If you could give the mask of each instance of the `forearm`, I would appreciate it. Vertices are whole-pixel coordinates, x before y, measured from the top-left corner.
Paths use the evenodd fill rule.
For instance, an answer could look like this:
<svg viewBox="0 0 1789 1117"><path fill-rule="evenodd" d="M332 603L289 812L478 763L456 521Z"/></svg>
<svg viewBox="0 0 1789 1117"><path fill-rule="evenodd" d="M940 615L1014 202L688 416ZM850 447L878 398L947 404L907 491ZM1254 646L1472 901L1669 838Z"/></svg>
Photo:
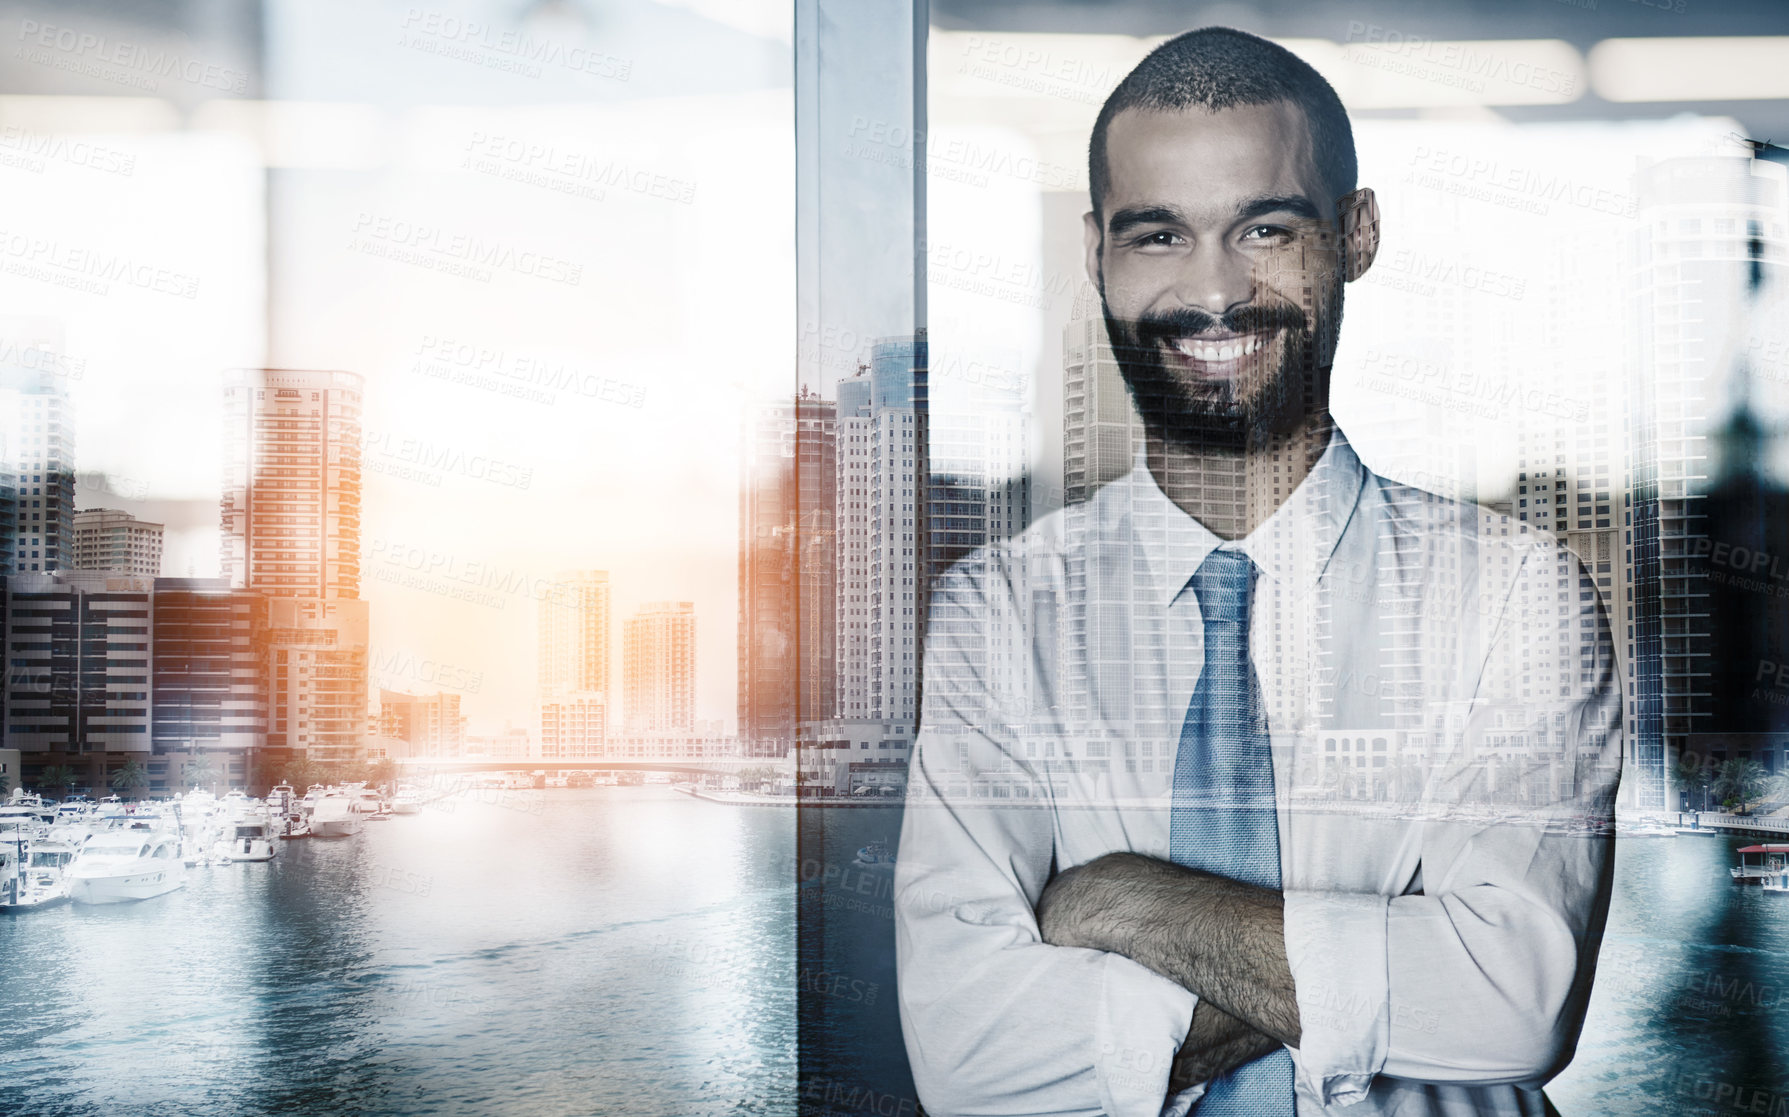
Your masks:
<svg viewBox="0 0 1789 1117"><path fill-rule="evenodd" d="M895 882L895 933L901 1021L918 1096L933 1113L1023 1114L1104 1112L1115 1117L1157 1117L1168 1088L1169 1071L1195 1010L1195 998L1178 985L1117 954L1055 948L1040 941L1032 908L1050 873L1052 814L1037 797L1017 805L945 800L929 765L930 738L922 736L910 783Z"/></svg>
<svg viewBox="0 0 1789 1117"><path fill-rule="evenodd" d="M1060 874L1044 893L1038 914L1046 942L1116 951L1177 983L1247 1025L1281 1043L1297 1047L1301 1031L1294 986L1284 947L1282 896L1278 893L1136 854L1115 853Z"/></svg>
<svg viewBox="0 0 1789 1117"><path fill-rule="evenodd" d="M1175 1093L1216 1077L1279 1049L1281 1044L1209 1002L1200 1001L1196 1007L1187 1037L1177 1053L1170 1077L1170 1091Z"/></svg>

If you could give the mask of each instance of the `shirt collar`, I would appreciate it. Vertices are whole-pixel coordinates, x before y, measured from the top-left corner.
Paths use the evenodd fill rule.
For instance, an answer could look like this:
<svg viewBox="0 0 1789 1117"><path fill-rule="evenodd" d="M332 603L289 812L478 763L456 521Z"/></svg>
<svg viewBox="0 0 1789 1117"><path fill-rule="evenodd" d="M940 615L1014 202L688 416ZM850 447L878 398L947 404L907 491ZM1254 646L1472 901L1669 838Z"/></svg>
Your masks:
<svg viewBox="0 0 1789 1117"><path fill-rule="evenodd" d="M1162 608L1171 605L1209 554L1220 546L1248 554L1260 571L1261 579L1300 593L1315 588L1355 510L1366 479L1366 469L1338 427L1321 456L1290 497L1250 534L1238 540L1223 541L1177 506L1159 489L1140 448L1132 472L1105 488L1096 496L1101 537L1114 541L1123 540L1144 557L1154 578L1154 592ZM1272 489L1271 473L1259 483Z"/></svg>

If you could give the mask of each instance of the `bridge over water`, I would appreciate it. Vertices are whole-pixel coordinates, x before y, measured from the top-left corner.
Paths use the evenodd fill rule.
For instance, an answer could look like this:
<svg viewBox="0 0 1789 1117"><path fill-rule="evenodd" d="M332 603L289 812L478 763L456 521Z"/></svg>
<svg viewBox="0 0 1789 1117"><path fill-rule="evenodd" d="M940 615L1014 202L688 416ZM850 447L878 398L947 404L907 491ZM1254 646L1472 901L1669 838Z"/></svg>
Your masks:
<svg viewBox="0 0 1789 1117"><path fill-rule="evenodd" d="M466 759L448 759L412 757L393 760L404 777L506 772L534 773L605 772L654 772L695 775L737 775L745 770L770 768L780 775L793 775L793 764L786 758L720 758L696 760L672 759L590 759L568 760L470 758Z"/></svg>

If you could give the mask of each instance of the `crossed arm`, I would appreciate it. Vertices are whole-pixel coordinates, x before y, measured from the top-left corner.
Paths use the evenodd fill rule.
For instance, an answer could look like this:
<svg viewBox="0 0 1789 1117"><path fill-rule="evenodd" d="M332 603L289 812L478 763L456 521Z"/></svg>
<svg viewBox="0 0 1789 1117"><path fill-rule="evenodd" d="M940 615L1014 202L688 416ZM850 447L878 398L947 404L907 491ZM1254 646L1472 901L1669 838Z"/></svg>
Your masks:
<svg viewBox="0 0 1789 1117"><path fill-rule="evenodd" d="M1171 1074L1170 1087L1176 1091L1217 1076L1286 1045L1298 1047L1301 1024L1283 938L1283 902L1280 893L1132 853L1113 853L1058 874L1043 891L1037 911L1040 932L1046 943L1118 953L1181 985L1200 998Z"/></svg>

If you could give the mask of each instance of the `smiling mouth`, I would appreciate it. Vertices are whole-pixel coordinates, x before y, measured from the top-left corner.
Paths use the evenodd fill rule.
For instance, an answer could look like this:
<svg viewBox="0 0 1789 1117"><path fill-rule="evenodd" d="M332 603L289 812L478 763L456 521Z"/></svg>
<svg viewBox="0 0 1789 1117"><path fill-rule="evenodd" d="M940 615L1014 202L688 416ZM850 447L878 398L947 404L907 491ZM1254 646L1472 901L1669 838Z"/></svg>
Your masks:
<svg viewBox="0 0 1789 1117"><path fill-rule="evenodd" d="M1205 365L1223 364L1237 361L1255 353L1268 342L1272 331L1243 334L1215 335L1210 333L1167 339L1167 344L1178 354L1189 361Z"/></svg>

